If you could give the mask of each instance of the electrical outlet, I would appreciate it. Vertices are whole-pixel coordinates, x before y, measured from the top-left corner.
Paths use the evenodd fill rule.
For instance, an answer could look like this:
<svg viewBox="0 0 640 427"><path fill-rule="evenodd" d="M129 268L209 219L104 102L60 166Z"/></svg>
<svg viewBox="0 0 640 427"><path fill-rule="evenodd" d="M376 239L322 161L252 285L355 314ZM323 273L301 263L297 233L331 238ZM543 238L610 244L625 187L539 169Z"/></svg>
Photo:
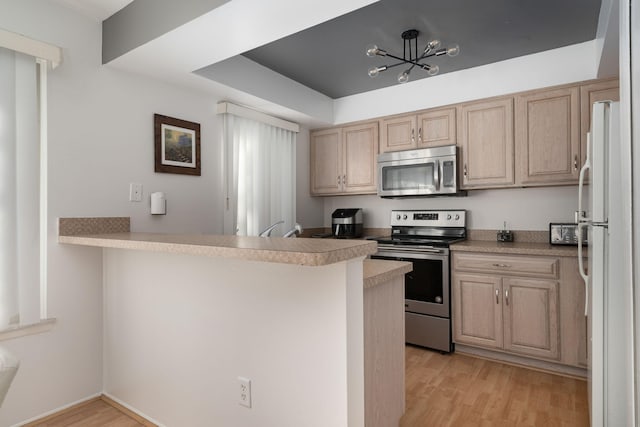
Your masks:
<svg viewBox="0 0 640 427"><path fill-rule="evenodd" d="M142 193L143 189L142 184L138 183L130 183L130 188L129 201L136 202L141 202L142 200Z"/></svg>
<svg viewBox="0 0 640 427"><path fill-rule="evenodd" d="M248 408L251 408L251 380L243 377L238 377L239 387L239 404Z"/></svg>

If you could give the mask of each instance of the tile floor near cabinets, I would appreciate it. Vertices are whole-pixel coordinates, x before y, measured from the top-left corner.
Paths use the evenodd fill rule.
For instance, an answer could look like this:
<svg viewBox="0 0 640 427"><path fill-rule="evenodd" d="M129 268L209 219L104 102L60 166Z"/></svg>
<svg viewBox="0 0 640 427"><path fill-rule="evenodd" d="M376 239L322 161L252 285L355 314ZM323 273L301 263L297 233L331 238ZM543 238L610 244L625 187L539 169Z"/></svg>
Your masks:
<svg viewBox="0 0 640 427"><path fill-rule="evenodd" d="M406 410L399 427L444 427L551 426L589 426L587 386L586 381L559 376L472 357L457 353L446 355L411 346L406 346Z"/></svg>
<svg viewBox="0 0 640 427"><path fill-rule="evenodd" d="M587 381L568 378L472 357L457 353L446 355L411 346L406 346L406 410L399 427L488 427L539 426L588 427ZM96 399L88 403L28 425L43 427L94 426L129 427L154 425L143 420L137 421L116 409L109 400Z"/></svg>

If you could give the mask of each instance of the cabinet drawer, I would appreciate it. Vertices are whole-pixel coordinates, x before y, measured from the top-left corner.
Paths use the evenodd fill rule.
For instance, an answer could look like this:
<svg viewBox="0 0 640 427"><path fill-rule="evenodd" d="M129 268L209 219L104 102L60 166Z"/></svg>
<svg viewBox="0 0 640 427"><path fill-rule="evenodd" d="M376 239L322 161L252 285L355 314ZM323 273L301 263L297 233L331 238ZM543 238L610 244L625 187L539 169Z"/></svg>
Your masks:
<svg viewBox="0 0 640 427"><path fill-rule="evenodd" d="M454 253L453 258L453 268L456 270L467 271L496 273L549 278L558 278L558 269L559 260L554 258L535 256L510 256L489 254L489 255L470 253Z"/></svg>

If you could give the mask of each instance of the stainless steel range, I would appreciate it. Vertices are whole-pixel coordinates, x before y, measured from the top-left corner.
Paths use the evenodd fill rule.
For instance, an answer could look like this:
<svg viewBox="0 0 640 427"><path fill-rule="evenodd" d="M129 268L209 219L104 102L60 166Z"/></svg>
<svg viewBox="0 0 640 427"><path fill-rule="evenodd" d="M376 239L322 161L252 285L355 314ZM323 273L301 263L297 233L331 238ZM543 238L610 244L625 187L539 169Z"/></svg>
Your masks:
<svg viewBox="0 0 640 427"><path fill-rule="evenodd" d="M454 351L451 336L450 275L449 247L451 243L466 239L466 210L393 210L391 216L392 236L376 238L378 245L378 252L370 258L407 261L413 263L413 271L405 275L405 302L406 342L446 352Z"/></svg>

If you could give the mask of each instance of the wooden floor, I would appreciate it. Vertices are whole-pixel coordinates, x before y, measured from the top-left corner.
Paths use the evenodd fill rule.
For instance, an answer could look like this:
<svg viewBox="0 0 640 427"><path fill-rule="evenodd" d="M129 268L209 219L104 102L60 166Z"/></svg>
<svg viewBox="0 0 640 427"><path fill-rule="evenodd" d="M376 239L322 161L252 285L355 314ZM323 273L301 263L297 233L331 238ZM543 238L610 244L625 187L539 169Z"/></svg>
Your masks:
<svg viewBox="0 0 640 427"><path fill-rule="evenodd" d="M464 427L533 426L589 426L588 409L587 382L490 361L456 353L445 355L411 346L406 346L406 410L399 427L446 426Z"/></svg>
<svg viewBox="0 0 640 427"><path fill-rule="evenodd" d="M588 427L587 382L489 361L457 353L446 355L411 346L406 346L406 410L399 427L458 427L541 426ZM153 424L139 422L114 407L112 402L96 399L28 426L49 427L134 427Z"/></svg>
<svg viewBox="0 0 640 427"><path fill-rule="evenodd" d="M96 398L59 413L36 422L25 425L24 427L126 427L131 427L150 426L150 423L142 423L118 409L116 404L107 399Z"/></svg>

